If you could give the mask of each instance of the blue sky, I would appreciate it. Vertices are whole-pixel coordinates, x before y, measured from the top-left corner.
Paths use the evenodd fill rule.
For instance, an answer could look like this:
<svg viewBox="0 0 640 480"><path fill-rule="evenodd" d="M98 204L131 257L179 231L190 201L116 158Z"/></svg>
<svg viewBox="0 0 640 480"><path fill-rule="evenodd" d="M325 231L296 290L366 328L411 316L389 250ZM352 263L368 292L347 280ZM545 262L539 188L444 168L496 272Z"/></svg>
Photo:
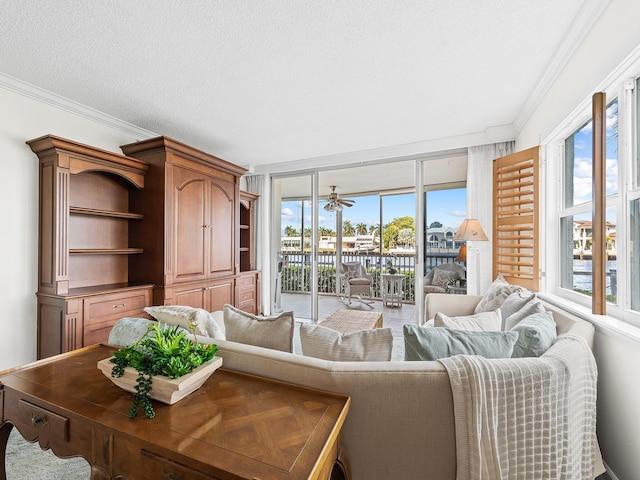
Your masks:
<svg viewBox="0 0 640 480"><path fill-rule="evenodd" d="M574 205L591 201L592 189L592 122L590 121L574 134L574 170L573 174L574 188ZM616 137L613 136L617 118L617 101L613 101L607 109L606 122L607 126L606 163L606 182L607 196L618 192L618 161Z"/></svg>
<svg viewBox="0 0 640 480"><path fill-rule="evenodd" d="M446 227L457 228L466 216L466 189L431 191L427 197L427 224L438 221ZM343 220L349 220L354 226L360 223L364 223L369 226L380 223L379 216L379 197L374 195L360 197L356 196L349 197L356 201L355 206L343 209ZM383 196L383 224L388 223L395 218L406 216L414 216L415 204L415 198L414 194ZM284 202L282 206L282 229L289 225L299 230L301 223L301 202ZM319 211L319 225L335 230L335 213L327 212L322 208L323 201ZM305 209L305 227L310 226L311 213L307 203Z"/></svg>
<svg viewBox="0 0 640 480"><path fill-rule="evenodd" d="M592 201L592 159L593 153L592 148L593 126L591 120L573 134L574 145L573 154L574 165L573 172L573 179L574 191L572 204L577 205ZM606 156L606 195L618 193L618 152L616 131L618 107L616 99L609 104L606 113L606 129L607 133ZM608 221L616 224L616 210L608 207L606 215ZM591 212L575 215L574 219L591 220Z"/></svg>

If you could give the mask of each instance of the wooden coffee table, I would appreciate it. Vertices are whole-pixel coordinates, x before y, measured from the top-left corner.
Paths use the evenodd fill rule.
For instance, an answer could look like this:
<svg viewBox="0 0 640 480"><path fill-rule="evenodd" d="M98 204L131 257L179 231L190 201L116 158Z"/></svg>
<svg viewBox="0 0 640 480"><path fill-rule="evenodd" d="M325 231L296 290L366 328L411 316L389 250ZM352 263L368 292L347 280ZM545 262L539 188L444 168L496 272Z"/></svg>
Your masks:
<svg viewBox="0 0 640 480"><path fill-rule="evenodd" d="M323 321L318 324L343 333L349 333L357 331L378 328L382 328L383 324L383 317L382 312L359 311L347 309L340 309L333 313Z"/></svg>
<svg viewBox="0 0 640 480"><path fill-rule="evenodd" d="M173 405L154 402L156 418L128 418L133 396L114 385L97 367L97 362L112 355L113 348L101 344L56 356L0 374L0 405L2 409L0 433L0 479L5 479L5 450L10 431L14 425L27 441L39 441L41 448L50 449L59 457L82 456L91 466L92 479L217 479L318 479L349 478L348 467L343 459L340 442L340 431L350 406L350 397L293 385L222 369L217 370L198 390Z"/></svg>

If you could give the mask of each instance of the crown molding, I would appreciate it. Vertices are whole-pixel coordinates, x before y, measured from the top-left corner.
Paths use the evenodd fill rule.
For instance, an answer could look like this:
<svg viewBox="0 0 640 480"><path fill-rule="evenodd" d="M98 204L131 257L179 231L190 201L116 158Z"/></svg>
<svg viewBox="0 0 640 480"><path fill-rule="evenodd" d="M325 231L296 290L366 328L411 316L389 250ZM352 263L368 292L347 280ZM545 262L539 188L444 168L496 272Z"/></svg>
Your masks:
<svg viewBox="0 0 640 480"><path fill-rule="evenodd" d="M251 174L266 174L299 171L309 171L330 168L338 166L347 166L404 160L415 158L437 157L441 158L452 152L459 156L460 151L472 146L483 145L515 140L517 133L513 125L490 126L483 132L472 133L468 134L371 149L325 156L252 166Z"/></svg>
<svg viewBox="0 0 640 480"><path fill-rule="evenodd" d="M0 88L19 94L26 97L85 118L104 125L140 139L145 139L157 136L157 134L107 114L46 90L0 72Z"/></svg>
<svg viewBox="0 0 640 480"><path fill-rule="evenodd" d="M588 0L584 5L556 51L546 67L541 77L516 117L514 123L516 130L520 132L571 58L586 36L610 2L610 0Z"/></svg>

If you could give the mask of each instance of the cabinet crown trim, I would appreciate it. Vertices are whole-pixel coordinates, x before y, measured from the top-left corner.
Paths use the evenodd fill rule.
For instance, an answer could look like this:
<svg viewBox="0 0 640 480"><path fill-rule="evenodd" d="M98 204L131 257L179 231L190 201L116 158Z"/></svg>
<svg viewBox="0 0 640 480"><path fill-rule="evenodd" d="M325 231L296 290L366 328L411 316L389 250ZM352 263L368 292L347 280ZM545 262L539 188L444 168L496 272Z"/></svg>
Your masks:
<svg viewBox="0 0 640 480"><path fill-rule="evenodd" d="M121 146L122 151L127 155L133 155L160 150L173 152L190 159L196 162L215 167L220 170L238 177L243 175L248 171L246 169L227 161L165 136L158 137Z"/></svg>
<svg viewBox="0 0 640 480"><path fill-rule="evenodd" d="M40 158L55 154L68 154L79 157L85 162L77 162L78 171L74 173L92 169L94 165L96 170L105 170L120 174L140 188L144 186L143 176L149 171L149 164L145 161L115 153L52 135L46 135L26 142L34 153ZM112 167L117 166L118 170Z"/></svg>

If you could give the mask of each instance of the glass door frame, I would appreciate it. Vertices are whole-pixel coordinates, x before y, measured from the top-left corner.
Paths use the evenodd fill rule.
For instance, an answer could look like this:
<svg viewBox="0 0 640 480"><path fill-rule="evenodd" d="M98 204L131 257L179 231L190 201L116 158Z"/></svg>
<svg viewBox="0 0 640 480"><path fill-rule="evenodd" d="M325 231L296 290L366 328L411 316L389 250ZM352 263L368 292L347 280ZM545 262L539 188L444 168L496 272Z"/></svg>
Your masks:
<svg viewBox="0 0 640 480"><path fill-rule="evenodd" d="M281 210L282 200L280 189L275 187L275 181L295 177L309 177L311 194L309 200L311 204L311 240L310 263L311 270L310 281L310 320L314 322L318 320L318 199L318 171L305 171L286 174L274 174L270 175L272 215L270 223L271 243L274 247L269 253L271 268L270 276L272 296L271 308L275 313L276 309L275 297L278 294L276 280L279 274L279 263L278 254L281 249L281 233L280 228L273 228L277 225L281 225L279 218ZM302 244L302 250L304 253L304 232L301 232ZM302 213L304 217L305 210L303 201Z"/></svg>

